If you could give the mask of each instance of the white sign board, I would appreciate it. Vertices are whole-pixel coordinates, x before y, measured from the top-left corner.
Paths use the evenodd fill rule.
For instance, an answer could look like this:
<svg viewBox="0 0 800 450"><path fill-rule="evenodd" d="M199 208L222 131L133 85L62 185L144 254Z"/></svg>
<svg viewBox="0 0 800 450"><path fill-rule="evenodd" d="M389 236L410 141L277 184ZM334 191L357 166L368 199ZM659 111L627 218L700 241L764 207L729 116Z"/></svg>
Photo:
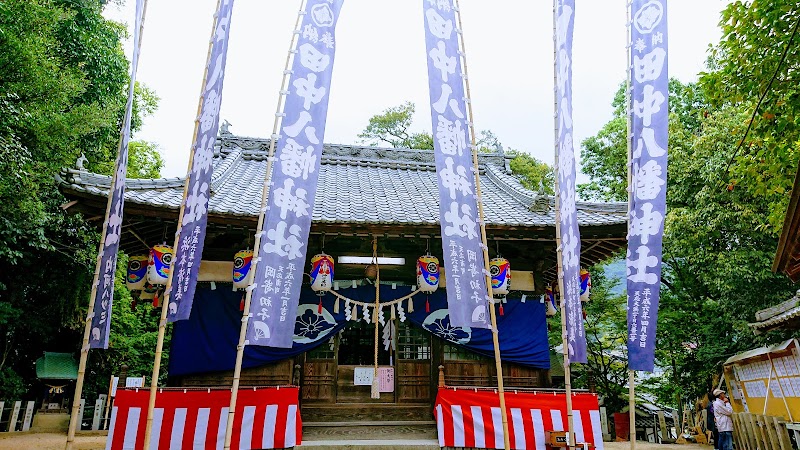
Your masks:
<svg viewBox="0 0 800 450"><path fill-rule="evenodd" d="M125 387L130 388L140 388L144 387L145 383L145 377L129 377L126 379L126 383Z"/></svg>
<svg viewBox="0 0 800 450"><path fill-rule="evenodd" d="M116 393L119 381L119 377L113 377L112 380L111 384L110 395L112 398L116 396Z"/></svg>
<svg viewBox="0 0 800 450"><path fill-rule="evenodd" d="M354 386L371 386L374 376L374 367L355 367L354 370Z"/></svg>

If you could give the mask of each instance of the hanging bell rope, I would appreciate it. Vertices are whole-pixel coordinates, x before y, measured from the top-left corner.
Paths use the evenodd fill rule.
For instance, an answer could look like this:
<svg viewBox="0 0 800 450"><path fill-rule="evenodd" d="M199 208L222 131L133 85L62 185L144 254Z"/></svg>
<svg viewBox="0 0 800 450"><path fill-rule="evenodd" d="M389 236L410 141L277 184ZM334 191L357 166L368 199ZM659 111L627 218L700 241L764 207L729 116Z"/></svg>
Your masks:
<svg viewBox="0 0 800 450"><path fill-rule="evenodd" d="M373 237L373 259L376 270L375 291L375 307L373 317L373 321L375 326L374 335L374 370L371 391L371 398L379 400L380 396L378 378L378 364L379 342L378 312L380 309L380 271L377 254L377 237Z"/></svg>

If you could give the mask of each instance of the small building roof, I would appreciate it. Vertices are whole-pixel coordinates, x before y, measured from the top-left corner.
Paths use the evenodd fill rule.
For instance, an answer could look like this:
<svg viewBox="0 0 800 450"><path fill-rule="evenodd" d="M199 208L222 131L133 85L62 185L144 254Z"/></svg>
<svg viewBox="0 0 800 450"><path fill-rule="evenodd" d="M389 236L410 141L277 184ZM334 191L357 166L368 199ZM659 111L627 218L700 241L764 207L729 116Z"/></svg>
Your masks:
<svg viewBox="0 0 800 450"><path fill-rule="evenodd" d="M35 363L36 374L38 379L43 380L50 380L54 379L61 380L77 380L78 376L78 365L71 353L67 353L45 352L43 356L38 359Z"/></svg>
<svg viewBox="0 0 800 450"><path fill-rule="evenodd" d="M756 314L756 322L748 324L756 334L760 334L776 328L792 329L796 329L800 328L800 290L792 298L772 307L760 310Z"/></svg>
<svg viewBox="0 0 800 450"><path fill-rule="evenodd" d="M746 360L760 357L775 352L783 351L788 349L793 345L797 348L797 343L796 339L789 339L789 340L768 347L766 346L746 351L732 356L725 361L723 365L727 365Z"/></svg>

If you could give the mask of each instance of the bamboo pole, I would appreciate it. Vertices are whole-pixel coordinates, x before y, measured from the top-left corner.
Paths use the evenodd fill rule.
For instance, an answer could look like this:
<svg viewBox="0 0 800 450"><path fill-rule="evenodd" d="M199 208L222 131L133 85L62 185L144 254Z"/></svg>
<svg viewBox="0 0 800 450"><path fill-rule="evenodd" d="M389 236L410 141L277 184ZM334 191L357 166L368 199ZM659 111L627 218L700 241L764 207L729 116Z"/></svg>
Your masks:
<svg viewBox="0 0 800 450"><path fill-rule="evenodd" d="M300 0L300 7L287 54L276 110L268 155L268 161L263 186L257 227L254 244L254 257L249 271L255 275L260 258L260 246L267 204L269 197L274 157L275 146L281 121L284 98L290 73L289 68L299 32L299 28L305 8L305 0ZM244 306L233 376L230 401L224 441L224 450L230 450L241 372L241 368L250 313L250 308L255 280L254 275L246 291Z"/></svg>
<svg viewBox="0 0 800 450"><path fill-rule="evenodd" d="M470 134L477 202L484 260L484 271L488 297L490 301L489 307L496 371L504 441L504 446L506 450L510 449L508 422L508 415L506 407L501 357L499 345L497 322L493 301L493 294L491 286L491 279L489 269L489 258L481 191L475 129L473 123L473 114L465 48L459 0L454 0L455 6L455 12L458 22L458 30L462 64L464 71L464 81L466 93L466 102Z"/></svg>
<svg viewBox="0 0 800 450"><path fill-rule="evenodd" d="M626 137L628 196L628 211L631 211L633 202L632 169L632 111L631 105L632 100L631 91L631 53L632 49L631 44L632 37L631 22L632 18L631 11L632 3L629 1L627 5L627 20L626 24L628 39L627 50L626 89L625 93L626 97L627 119L627 139ZM636 426L635 403L635 371L629 368L629 430L630 450L636 450ZM627 223L628 231L630 228L630 214L628 214Z"/></svg>
<svg viewBox="0 0 800 450"><path fill-rule="evenodd" d="M375 325L374 336L374 369L373 380L371 388L371 398L376 399L380 398L378 374L379 333L379 324L378 317L380 305L380 294L379 290L380 284L380 272L377 253L377 237L373 237L373 255L375 262L376 270L375 293L375 307L373 313L373 321Z"/></svg>
<svg viewBox="0 0 800 450"><path fill-rule="evenodd" d="M553 65L554 71L554 117L554 128L555 168L556 172L555 181L555 217L557 258L558 274L558 282L561 299L560 309L561 315L562 346L563 364L565 379L565 390L568 427L567 446L571 449L575 444L573 410L572 403L570 362L568 350L567 316L563 270L563 256L561 234L561 219L558 170L559 164L559 116L557 92L555 88L558 83L558 42L555 34L557 22L557 0L553 1L554 58Z"/></svg>
<svg viewBox="0 0 800 450"><path fill-rule="evenodd" d="M74 448L75 433L82 418L78 417L80 409L80 402L83 388L88 357L91 326L95 304L106 234L113 195L117 181L117 170L114 170L109 188L109 194L96 261L96 266L93 279L88 310L86 318L79 362L78 375L74 393L65 449L70 450ZM147 7L147 0L143 0L142 18L139 29L138 49L134 48L134 53L140 49L142 40ZM125 134L125 124L123 123L120 132L120 144ZM135 79L129 81L135 84ZM118 153L118 161L120 156Z"/></svg>
<svg viewBox="0 0 800 450"><path fill-rule="evenodd" d="M144 439L144 448L149 449L152 436L152 429L154 413L163 348L164 338L166 329L169 300L175 270L170 270L161 301L161 311L157 336L157 343L150 388ZM199 126L203 102L203 94L207 79L211 53L214 41L214 35L219 17L215 13L208 46L206 67L205 67L200 90L201 94L198 103L194 129L191 137L194 144ZM172 247L173 251L178 248L183 219L193 162L196 149L192 149L188 163L187 172L184 183L184 187L175 236ZM221 0L217 0L216 13L220 8Z"/></svg>

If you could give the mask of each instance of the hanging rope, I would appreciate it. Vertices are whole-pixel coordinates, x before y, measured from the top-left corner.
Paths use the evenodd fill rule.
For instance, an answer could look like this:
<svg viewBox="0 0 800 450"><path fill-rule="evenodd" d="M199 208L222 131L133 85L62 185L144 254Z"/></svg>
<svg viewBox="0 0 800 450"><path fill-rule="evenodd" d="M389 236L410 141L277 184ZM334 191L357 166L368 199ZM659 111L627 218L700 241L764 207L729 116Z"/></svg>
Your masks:
<svg viewBox="0 0 800 450"><path fill-rule="evenodd" d="M374 371L371 389L371 398L376 399L380 398L378 378L378 364L379 342L379 336L378 315L380 308L380 271L377 254L377 236L373 240L373 259L376 269L375 292L375 305L373 313L373 321L375 326L374 337Z"/></svg>

